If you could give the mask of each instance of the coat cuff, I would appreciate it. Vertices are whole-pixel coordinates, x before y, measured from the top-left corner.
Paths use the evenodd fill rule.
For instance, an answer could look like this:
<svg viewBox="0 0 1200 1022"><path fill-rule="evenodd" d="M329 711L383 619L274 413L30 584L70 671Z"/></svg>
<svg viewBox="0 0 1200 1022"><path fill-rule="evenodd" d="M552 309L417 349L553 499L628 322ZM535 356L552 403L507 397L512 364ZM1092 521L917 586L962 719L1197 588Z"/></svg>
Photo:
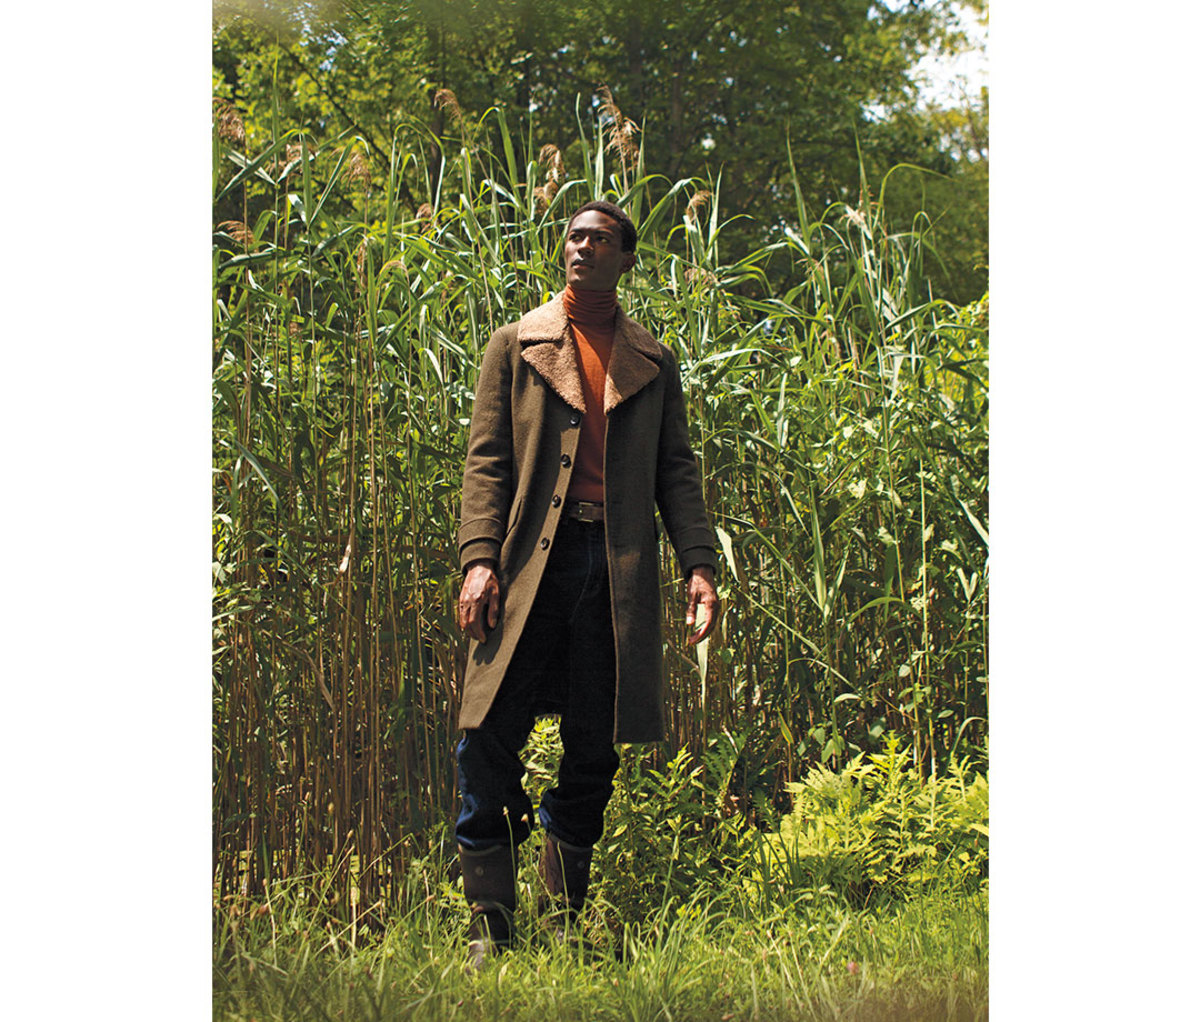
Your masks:
<svg viewBox="0 0 1200 1022"><path fill-rule="evenodd" d="M694 546L679 552L678 558L683 576L686 577L694 567L705 565L711 566L716 574L718 563L715 549L710 546Z"/></svg>
<svg viewBox="0 0 1200 1022"><path fill-rule="evenodd" d="M460 548L460 566L464 571L467 565L478 559L491 559L499 565L501 544L491 538L480 538L464 543Z"/></svg>
<svg viewBox="0 0 1200 1022"><path fill-rule="evenodd" d="M463 522L458 531L457 536L460 548L471 542L480 539L489 539L499 543L504 533L504 523L492 517L482 516Z"/></svg>

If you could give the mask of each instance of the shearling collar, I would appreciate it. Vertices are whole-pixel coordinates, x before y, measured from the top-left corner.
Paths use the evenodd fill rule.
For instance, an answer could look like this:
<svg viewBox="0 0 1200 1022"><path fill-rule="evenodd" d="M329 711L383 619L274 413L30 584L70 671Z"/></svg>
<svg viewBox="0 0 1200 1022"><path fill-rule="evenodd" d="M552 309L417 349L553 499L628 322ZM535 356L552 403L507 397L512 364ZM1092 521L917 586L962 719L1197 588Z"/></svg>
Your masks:
<svg viewBox="0 0 1200 1022"><path fill-rule="evenodd" d="M521 346L521 357L542 376L567 404L581 412L586 411L575 344L569 327L561 292L547 303L525 315L518 323L518 340ZM605 387L604 411L606 415L659 375L660 346L645 329L635 322L618 306L614 332L614 339Z"/></svg>

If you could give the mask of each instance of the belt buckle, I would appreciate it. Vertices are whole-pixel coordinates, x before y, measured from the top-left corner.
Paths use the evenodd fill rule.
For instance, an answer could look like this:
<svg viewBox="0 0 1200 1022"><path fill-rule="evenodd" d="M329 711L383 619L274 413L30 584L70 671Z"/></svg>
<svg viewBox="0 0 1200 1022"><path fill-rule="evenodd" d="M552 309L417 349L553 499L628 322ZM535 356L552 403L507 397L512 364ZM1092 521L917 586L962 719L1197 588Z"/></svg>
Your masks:
<svg viewBox="0 0 1200 1022"><path fill-rule="evenodd" d="M603 523L603 502L577 501L569 510L570 516L583 523Z"/></svg>

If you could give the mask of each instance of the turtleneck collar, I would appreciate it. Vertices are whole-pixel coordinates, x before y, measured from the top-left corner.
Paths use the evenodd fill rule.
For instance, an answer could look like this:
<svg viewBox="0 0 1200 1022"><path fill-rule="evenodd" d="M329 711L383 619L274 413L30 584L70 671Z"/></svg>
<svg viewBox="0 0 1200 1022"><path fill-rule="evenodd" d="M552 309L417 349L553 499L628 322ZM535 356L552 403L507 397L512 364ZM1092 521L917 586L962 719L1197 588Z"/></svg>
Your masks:
<svg viewBox="0 0 1200 1022"><path fill-rule="evenodd" d="M569 319L583 326L613 327L617 308L617 297L616 290L607 291L577 290L568 284L563 295L564 308Z"/></svg>

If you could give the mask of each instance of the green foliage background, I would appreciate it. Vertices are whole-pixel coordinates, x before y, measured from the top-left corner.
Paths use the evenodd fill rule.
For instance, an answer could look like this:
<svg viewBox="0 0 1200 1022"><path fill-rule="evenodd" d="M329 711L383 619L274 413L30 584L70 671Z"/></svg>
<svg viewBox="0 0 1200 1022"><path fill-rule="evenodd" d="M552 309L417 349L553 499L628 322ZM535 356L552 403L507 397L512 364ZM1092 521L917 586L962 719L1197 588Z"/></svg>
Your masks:
<svg viewBox="0 0 1200 1022"><path fill-rule="evenodd" d="M441 846L455 807L450 753L465 648L454 625L456 503L477 363L489 335L557 290L564 218L580 201L605 195L626 205L641 229L640 260L620 299L679 356L694 440L721 546L726 613L718 639L695 651L684 644L674 559L663 549L670 734L661 748L624 750L623 783L642 794L654 773L691 763L706 794L703 830L720 836L722 819L777 826L798 781L817 763L836 769L887 749L887 734L902 735L914 772L934 778L965 754L987 757L987 296L956 305L938 289L937 228L926 213L911 213L913 169L876 173L867 146L845 185L835 164L816 169L810 144L775 120L773 173L753 188L661 143L668 131L636 130L613 93L553 95L554 131L526 113L542 79L528 75L529 102L474 111L427 73L436 54L455 53L457 74L473 50L454 35L463 25L418 19L418 5L305 6L307 28L290 16L218 26L214 59L213 233L214 871L221 894L259 891L264 880L331 868L342 912L366 912L397 894L405 863ZM493 59L507 36L495 26L473 37Z"/></svg>

